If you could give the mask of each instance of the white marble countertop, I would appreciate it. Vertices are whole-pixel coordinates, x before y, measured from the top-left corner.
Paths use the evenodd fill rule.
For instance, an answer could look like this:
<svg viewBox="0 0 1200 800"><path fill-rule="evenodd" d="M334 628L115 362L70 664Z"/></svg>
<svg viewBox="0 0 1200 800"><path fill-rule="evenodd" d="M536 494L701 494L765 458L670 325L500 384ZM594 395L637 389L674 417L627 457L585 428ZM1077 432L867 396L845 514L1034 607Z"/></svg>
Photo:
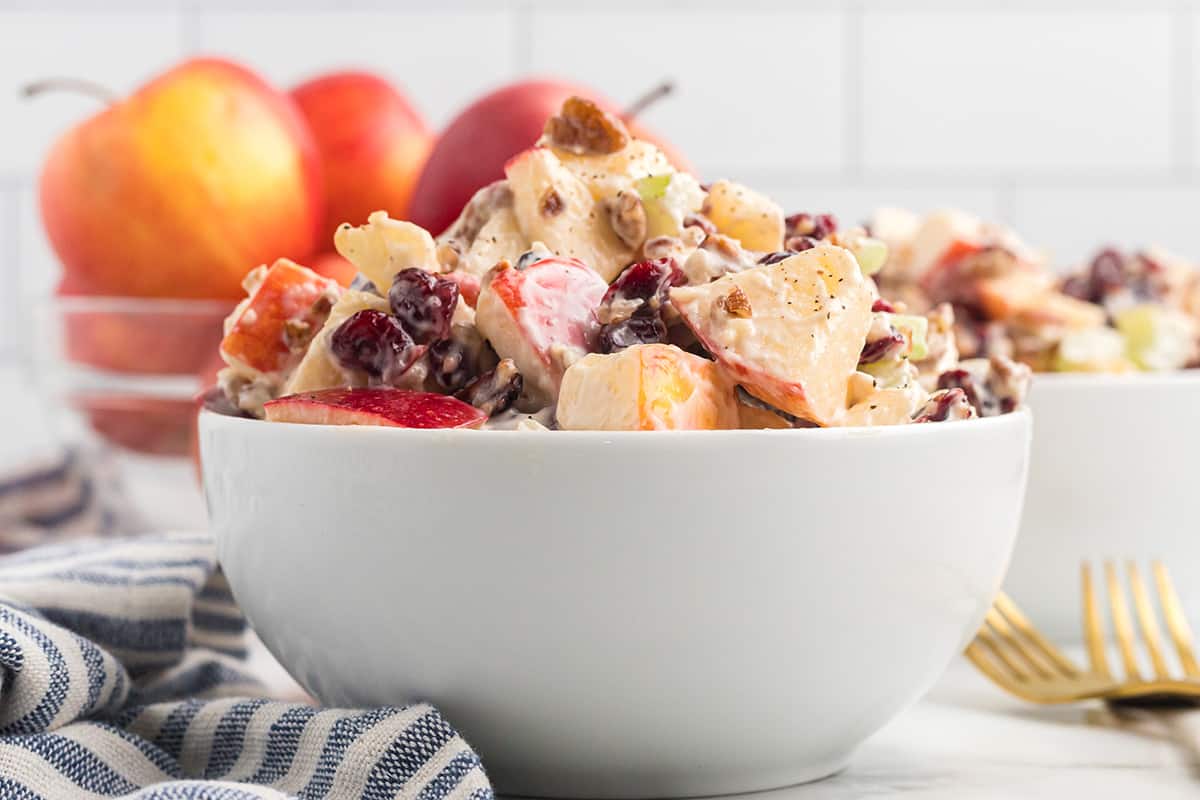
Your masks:
<svg viewBox="0 0 1200 800"><path fill-rule="evenodd" d="M1109 711L1100 703L1057 707L1035 706L1010 697L984 679L965 659L957 659L928 696L865 743L847 770L830 779L811 784L741 797L745 800L850 800L900 797L915 800L1033 800L1041 798L1103 800L1176 800L1200 798L1200 710L1180 712ZM253 665L276 691L292 694L300 691L263 649L254 648Z"/></svg>
<svg viewBox="0 0 1200 800"><path fill-rule="evenodd" d="M1053 707L1032 706L1005 694L981 677L965 659L958 659L926 698L864 744L846 772L825 781L761 795L772 800L847 800L854 798L900 797L927 800L983 800L1047 798L1108 798L1169 800L1200 797L1200 710L1157 714L1141 711L1113 713L1100 704Z"/></svg>

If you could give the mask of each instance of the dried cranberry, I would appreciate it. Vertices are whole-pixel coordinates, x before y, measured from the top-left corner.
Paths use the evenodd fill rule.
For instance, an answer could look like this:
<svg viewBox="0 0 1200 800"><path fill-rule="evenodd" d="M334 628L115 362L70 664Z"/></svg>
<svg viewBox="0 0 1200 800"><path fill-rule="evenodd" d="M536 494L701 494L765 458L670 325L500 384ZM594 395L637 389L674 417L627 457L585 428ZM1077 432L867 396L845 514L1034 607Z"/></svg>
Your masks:
<svg viewBox="0 0 1200 800"><path fill-rule="evenodd" d="M859 364L870 364L883 360L891 353L903 348L906 343L905 337L892 327L890 334L865 344L860 356Z"/></svg>
<svg viewBox="0 0 1200 800"><path fill-rule="evenodd" d="M541 250L529 250L521 254L516 261L515 267L518 271L526 269L530 266L549 257L545 251Z"/></svg>
<svg viewBox="0 0 1200 800"><path fill-rule="evenodd" d="M413 363L420 354L420 350L396 318L377 310L360 310L344 321L334 332L330 341L331 352L345 368L361 370L373 376L388 379L402 375Z"/></svg>
<svg viewBox="0 0 1200 800"><path fill-rule="evenodd" d="M1096 304L1103 304L1110 295L1122 292L1130 292L1136 299L1153 301L1162 297L1166 290L1162 279L1163 267L1143 252L1129 256L1111 247L1102 250L1094 256L1088 268L1081 274L1069 277L1062 284L1061 289L1065 294Z"/></svg>
<svg viewBox="0 0 1200 800"><path fill-rule="evenodd" d="M810 236L799 235L788 237L785 242L785 247L790 251L794 253L801 252L815 247L819 244L818 240Z"/></svg>
<svg viewBox="0 0 1200 800"><path fill-rule="evenodd" d="M940 374L937 385L938 389L950 389L957 388L963 391L968 401L980 417L994 416L1002 412L1001 405L992 389L986 383L981 384L975 375L967 370L959 368Z"/></svg>
<svg viewBox="0 0 1200 800"><path fill-rule="evenodd" d="M629 266L613 281L602 300L602 305L609 306L615 301L625 301L640 300L644 302L662 301L670 287L681 285L686 282L686 276L671 257L662 258L637 262Z"/></svg>
<svg viewBox="0 0 1200 800"><path fill-rule="evenodd" d="M430 371L437 384L446 392L453 393L463 388L472 378L475 368L473 361L466 349L461 343L452 339L446 339L434 343L428 348Z"/></svg>
<svg viewBox="0 0 1200 800"><path fill-rule="evenodd" d="M965 392L960 388L952 388L948 390L936 392L913 419L913 423L925 423L946 421L950 416L951 410L957 406L969 401Z"/></svg>
<svg viewBox="0 0 1200 800"><path fill-rule="evenodd" d="M768 253L760 258L757 263L760 265L768 265L780 262L796 254L792 251L777 251Z"/></svg>
<svg viewBox="0 0 1200 800"><path fill-rule="evenodd" d="M639 344L663 343L667 341L668 335L667 327L656 312L647 314L636 314L628 319L603 325L600 330L598 344L601 353L612 353Z"/></svg>
<svg viewBox="0 0 1200 800"><path fill-rule="evenodd" d="M800 237L809 237L815 240L824 240L837 231L838 225L835 217L831 214L812 214L803 212L791 215L785 219L785 238Z"/></svg>
<svg viewBox="0 0 1200 800"><path fill-rule="evenodd" d="M893 305L888 301L882 298L877 298L872 305L872 312L881 312L894 313L895 309Z"/></svg>
<svg viewBox="0 0 1200 800"><path fill-rule="evenodd" d="M408 268L396 274L388 298L393 312L413 341L421 346L449 337L451 320L459 295L458 285L454 281L436 276L419 268Z"/></svg>
<svg viewBox="0 0 1200 800"><path fill-rule="evenodd" d="M492 370L480 375L455 394L456 397L478 408L491 416L507 409L518 399L523 386L523 379L512 360L504 359Z"/></svg>
<svg viewBox="0 0 1200 800"><path fill-rule="evenodd" d="M1102 295L1113 289L1119 289L1126 283L1125 264L1124 258L1120 252L1112 248L1106 248L1095 256L1090 267L1090 276L1093 292Z"/></svg>

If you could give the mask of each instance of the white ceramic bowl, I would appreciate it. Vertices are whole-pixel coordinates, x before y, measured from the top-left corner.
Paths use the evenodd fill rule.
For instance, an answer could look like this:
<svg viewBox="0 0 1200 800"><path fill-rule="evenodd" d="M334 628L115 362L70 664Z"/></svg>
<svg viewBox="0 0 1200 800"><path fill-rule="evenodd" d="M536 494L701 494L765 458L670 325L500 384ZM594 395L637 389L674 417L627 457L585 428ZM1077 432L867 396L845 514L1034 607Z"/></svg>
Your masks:
<svg viewBox="0 0 1200 800"><path fill-rule="evenodd" d="M1031 422L1028 411L986 420L894 428L656 433L427 431L287 425L205 414L200 421L205 483L219 553L238 600L267 646L299 682L327 705L369 706L427 700L438 706L479 752L502 793L558 797L674 797L744 792L817 779L843 768L855 746L922 695L971 636L1001 581L1016 534L1026 475Z"/></svg>
<svg viewBox="0 0 1200 800"><path fill-rule="evenodd" d="M1162 558L1171 572L1192 619L1200 623L1200 531L1196 510L1200 501L1200 370L1157 375L1143 374L1116 376L1069 374L1037 374L1028 399L1036 424L1031 460L1029 489L1021 532L1005 587L1038 625L1056 637L1081 638L1080 567L1082 560L1140 559Z"/></svg>

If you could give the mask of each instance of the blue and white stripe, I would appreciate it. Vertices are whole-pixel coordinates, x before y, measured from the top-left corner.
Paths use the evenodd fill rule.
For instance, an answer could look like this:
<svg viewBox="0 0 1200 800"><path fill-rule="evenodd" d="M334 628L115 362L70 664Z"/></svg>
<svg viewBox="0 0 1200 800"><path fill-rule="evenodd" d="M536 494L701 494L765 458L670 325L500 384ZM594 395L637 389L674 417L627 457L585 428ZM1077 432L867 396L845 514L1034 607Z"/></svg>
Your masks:
<svg viewBox="0 0 1200 800"><path fill-rule="evenodd" d="M142 800L260 800L264 798L412 798L422 800L491 800L493 793L478 757L437 711L426 704L365 710L325 709L258 697L264 690L244 664L246 626L216 565L212 542L205 536L172 535L125 540L89 540L40 548L0 558L0 798L43 800L74 798L136 798Z"/></svg>

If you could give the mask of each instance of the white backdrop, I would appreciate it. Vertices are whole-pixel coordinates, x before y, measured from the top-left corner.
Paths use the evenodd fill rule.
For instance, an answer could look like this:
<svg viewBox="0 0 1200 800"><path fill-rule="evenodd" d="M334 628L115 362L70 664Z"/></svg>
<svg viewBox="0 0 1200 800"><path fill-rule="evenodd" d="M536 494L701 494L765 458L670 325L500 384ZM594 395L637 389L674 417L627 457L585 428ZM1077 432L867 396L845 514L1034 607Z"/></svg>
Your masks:
<svg viewBox="0 0 1200 800"><path fill-rule="evenodd" d="M239 58L285 86L329 68L372 68L402 84L433 125L439 126L482 90L525 74L556 74L587 82L625 102L666 77L677 82L679 93L646 114L648 121L692 158L706 178L729 176L772 192L790 209L830 210L853 221L880 203L929 208L952 203L1010 223L1068 264L1104 241L1132 245L1154 240L1199 259L1200 149L1194 112L1200 96L1200 5L1180 0L1052 0L988 3L977 0L824 0L819 2L611 0L607 3L541 0L518 2L272 0L149 2L136 0L0 0L0 273L0 365L22 358L29 344L23 321L30 298L48 293L58 274L39 227L35 183L41 156L56 132L96 110L88 98L60 95L22 102L17 88L36 77L82 75L125 92L185 55L205 52Z"/></svg>

